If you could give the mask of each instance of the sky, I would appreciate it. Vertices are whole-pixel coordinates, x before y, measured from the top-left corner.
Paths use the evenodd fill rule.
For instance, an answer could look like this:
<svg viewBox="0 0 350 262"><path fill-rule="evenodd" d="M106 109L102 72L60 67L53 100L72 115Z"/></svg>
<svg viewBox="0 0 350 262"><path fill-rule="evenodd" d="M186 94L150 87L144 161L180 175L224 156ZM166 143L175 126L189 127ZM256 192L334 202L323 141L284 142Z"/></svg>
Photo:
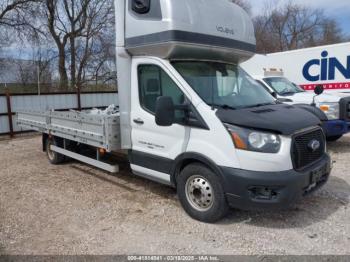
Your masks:
<svg viewBox="0 0 350 262"><path fill-rule="evenodd" d="M324 10L325 14L330 17L336 19L343 30L343 32L350 36L350 0L293 0L293 2L304 5L308 6L311 8L318 8ZM283 5L291 0L246 0L251 4L252 8L253 15L257 15L263 11L266 5Z"/></svg>
<svg viewBox="0 0 350 262"><path fill-rule="evenodd" d="M282 5L290 1L300 4L308 6L311 8L318 8L324 10L326 15L337 20L343 31L350 38L350 0L246 0L251 4L252 8L252 16L258 15L262 12L264 12L264 8L266 5L275 6ZM32 52L33 52L31 48L24 48L20 54L17 48L10 47L5 54L0 54L0 57L20 57L23 59L32 59Z"/></svg>

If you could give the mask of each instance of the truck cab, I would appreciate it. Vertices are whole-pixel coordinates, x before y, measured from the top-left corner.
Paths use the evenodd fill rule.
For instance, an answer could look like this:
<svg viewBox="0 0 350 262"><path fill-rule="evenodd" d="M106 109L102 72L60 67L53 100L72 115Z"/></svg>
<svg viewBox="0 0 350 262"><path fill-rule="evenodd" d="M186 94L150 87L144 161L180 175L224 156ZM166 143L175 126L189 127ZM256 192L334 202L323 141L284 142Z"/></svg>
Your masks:
<svg viewBox="0 0 350 262"><path fill-rule="evenodd" d="M305 91L304 89L288 80L284 75L282 70L273 69L265 69L264 75L252 75L267 91L275 96L281 102L293 105L298 104L314 105L317 108L324 112L326 118L323 124L324 130L328 141L335 141L341 138L345 134L349 132L350 123L350 119L348 115L348 107L350 100L349 98L333 93L323 93L319 95L316 95L312 92Z"/></svg>

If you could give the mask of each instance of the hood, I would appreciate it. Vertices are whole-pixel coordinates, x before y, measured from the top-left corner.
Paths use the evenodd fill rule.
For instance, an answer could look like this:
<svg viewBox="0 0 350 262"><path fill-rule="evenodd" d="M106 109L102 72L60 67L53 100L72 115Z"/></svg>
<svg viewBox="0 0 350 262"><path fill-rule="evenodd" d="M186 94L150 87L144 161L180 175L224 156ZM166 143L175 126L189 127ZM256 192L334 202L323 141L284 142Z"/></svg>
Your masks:
<svg viewBox="0 0 350 262"><path fill-rule="evenodd" d="M227 109L218 109L216 113L217 116L222 122L243 127L274 132L284 135L291 135L297 131L319 125L322 125L318 117L299 107L283 104L277 104L275 105L271 105L259 107L235 110Z"/></svg>
<svg viewBox="0 0 350 262"><path fill-rule="evenodd" d="M296 103L311 104L315 95L313 92L299 92L301 93L296 93L292 95L284 96L280 96L281 98L285 98L293 100L292 104ZM341 97L334 95L325 93L316 97L315 100L316 103L325 103L323 102L335 103L339 102L339 101Z"/></svg>

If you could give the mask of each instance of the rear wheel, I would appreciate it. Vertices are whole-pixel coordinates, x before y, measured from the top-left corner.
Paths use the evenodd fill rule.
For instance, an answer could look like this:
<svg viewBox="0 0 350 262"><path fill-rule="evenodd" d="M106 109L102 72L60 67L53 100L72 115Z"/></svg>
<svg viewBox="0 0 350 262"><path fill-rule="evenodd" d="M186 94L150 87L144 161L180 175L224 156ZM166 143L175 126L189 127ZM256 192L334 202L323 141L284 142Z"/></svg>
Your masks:
<svg viewBox="0 0 350 262"><path fill-rule="evenodd" d="M327 137L327 141L332 142L334 142L338 140L343 136L341 135L337 135L339 136L333 136Z"/></svg>
<svg viewBox="0 0 350 262"><path fill-rule="evenodd" d="M58 146L57 140L53 138L48 138L46 142L46 153L50 163L56 165L61 163L64 162L65 158L64 155L62 155L58 153L51 150L51 145Z"/></svg>
<svg viewBox="0 0 350 262"><path fill-rule="evenodd" d="M222 186L216 174L206 167L200 164L191 164L184 168L177 180L177 188L180 201L184 209L191 217L200 221L211 223L219 220L225 216L228 211L228 207Z"/></svg>

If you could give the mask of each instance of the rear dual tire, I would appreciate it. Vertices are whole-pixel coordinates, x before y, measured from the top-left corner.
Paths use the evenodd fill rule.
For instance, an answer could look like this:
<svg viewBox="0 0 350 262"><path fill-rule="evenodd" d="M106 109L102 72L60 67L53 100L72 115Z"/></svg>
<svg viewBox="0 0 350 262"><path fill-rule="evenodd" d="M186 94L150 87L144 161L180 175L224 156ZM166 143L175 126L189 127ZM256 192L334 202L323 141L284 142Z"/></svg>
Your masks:
<svg viewBox="0 0 350 262"><path fill-rule="evenodd" d="M227 213L229 209L223 188L216 174L208 168L200 164L191 164L186 166L177 178L177 187L179 199L182 206L189 216L197 220L208 223L213 223L223 218Z"/></svg>
<svg viewBox="0 0 350 262"><path fill-rule="evenodd" d="M52 149L51 151L51 145L58 146L60 146L57 141L56 139L52 138L48 138L46 142L46 151L47 157L50 163L54 165L57 165L63 163L65 160L65 156L56 152L55 153Z"/></svg>

